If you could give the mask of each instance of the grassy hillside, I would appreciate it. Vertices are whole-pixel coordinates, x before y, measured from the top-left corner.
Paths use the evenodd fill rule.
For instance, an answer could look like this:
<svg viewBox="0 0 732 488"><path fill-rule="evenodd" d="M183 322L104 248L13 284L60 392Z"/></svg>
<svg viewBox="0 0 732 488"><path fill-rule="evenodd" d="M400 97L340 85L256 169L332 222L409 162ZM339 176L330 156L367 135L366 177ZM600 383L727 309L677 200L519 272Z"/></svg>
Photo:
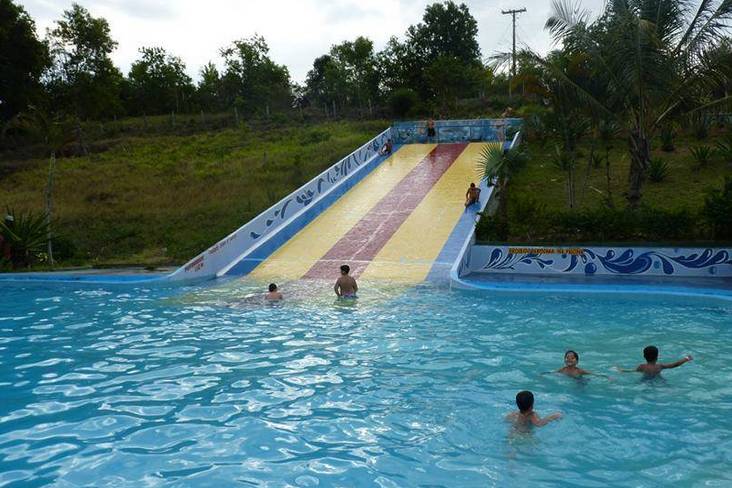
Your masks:
<svg viewBox="0 0 732 488"><path fill-rule="evenodd" d="M64 237L58 251L67 255L64 264L120 265L125 264L160 265L181 263L240 226L314 176L389 126L385 121L353 122L342 121L304 126L272 126L253 129L246 126L198 133L144 135L136 132L93 141L92 147L102 150L86 156L59 159L54 192L56 230ZM0 163L0 205L20 211L43 211L43 194L47 179L48 159L22 159L5 156Z"/></svg>

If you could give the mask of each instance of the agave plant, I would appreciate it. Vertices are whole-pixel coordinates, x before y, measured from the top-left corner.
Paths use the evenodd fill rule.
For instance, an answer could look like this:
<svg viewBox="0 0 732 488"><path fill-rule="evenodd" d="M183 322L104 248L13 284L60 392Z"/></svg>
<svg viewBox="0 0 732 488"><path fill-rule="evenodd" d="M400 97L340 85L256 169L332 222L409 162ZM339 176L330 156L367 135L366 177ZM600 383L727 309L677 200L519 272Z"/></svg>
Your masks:
<svg viewBox="0 0 732 488"><path fill-rule="evenodd" d="M669 167L667 163L661 159L652 159L649 166L649 170L648 174L649 178L652 182L657 183L661 182L667 178L669 174Z"/></svg>
<svg viewBox="0 0 732 488"><path fill-rule="evenodd" d="M0 222L0 233L6 241L10 243L11 251L11 260L14 268L27 267L37 260L44 251L47 244L49 222L45 213L16 213L8 208L7 214L13 216L14 220L12 223Z"/></svg>
<svg viewBox="0 0 732 488"><path fill-rule="evenodd" d="M717 142L717 152L726 163L732 165L732 133L728 133L725 138Z"/></svg>
<svg viewBox="0 0 732 488"><path fill-rule="evenodd" d="M712 149L708 146L699 146L689 149L696 162L698 168L701 168L707 166L711 158L712 154Z"/></svg>
<svg viewBox="0 0 732 488"><path fill-rule="evenodd" d="M661 146L661 150L665 152L673 152L675 149L674 141L675 133L672 124L667 124L662 127L660 132Z"/></svg>

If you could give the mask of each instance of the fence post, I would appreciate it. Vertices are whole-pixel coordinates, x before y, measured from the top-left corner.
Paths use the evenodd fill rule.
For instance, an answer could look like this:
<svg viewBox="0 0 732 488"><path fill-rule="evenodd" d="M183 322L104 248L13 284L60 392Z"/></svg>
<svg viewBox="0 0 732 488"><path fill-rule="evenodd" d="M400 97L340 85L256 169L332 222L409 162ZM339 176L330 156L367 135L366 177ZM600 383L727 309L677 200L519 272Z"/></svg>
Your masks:
<svg viewBox="0 0 732 488"><path fill-rule="evenodd" d="M234 110L235 125L238 127L239 125L239 116L237 107L235 105Z"/></svg>

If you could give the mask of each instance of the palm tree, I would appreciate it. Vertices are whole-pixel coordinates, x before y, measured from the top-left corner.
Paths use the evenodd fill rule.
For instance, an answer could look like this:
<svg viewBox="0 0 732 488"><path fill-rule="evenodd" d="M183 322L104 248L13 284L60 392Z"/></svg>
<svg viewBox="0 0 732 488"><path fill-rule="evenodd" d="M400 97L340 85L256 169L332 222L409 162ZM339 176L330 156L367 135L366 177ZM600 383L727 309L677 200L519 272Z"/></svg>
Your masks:
<svg viewBox="0 0 732 488"><path fill-rule="evenodd" d="M555 41L562 44L564 51L586 53L594 71L593 81L602 80L602 87L592 89L573 79L552 63L542 60L542 64L566 86L571 88L577 103L589 108L597 118L613 119L622 127L628 138L630 162L628 201L632 207L638 207L642 194L642 188L650 162L650 142L658 130L672 117L694 114L729 99L727 95L714 99L704 87L710 73L704 61L704 53L718 44L723 38L727 24L732 18L732 0L608 0L604 14L590 24L588 12L569 0L554 0L552 15L545 24Z"/></svg>
<svg viewBox="0 0 732 488"><path fill-rule="evenodd" d="M481 179L496 187L498 201L497 218L501 234L500 238L505 240L508 236L508 192L509 180L526 164L527 156L523 151L517 148L506 150L500 145L492 144L484 147L478 161L478 173Z"/></svg>

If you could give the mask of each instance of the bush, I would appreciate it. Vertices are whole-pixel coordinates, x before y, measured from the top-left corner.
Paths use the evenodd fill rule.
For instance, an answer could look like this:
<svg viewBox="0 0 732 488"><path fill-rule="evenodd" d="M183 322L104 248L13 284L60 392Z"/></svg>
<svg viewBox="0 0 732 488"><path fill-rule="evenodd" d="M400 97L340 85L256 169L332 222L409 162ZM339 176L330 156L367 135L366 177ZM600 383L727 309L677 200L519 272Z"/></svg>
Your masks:
<svg viewBox="0 0 732 488"><path fill-rule="evenodd" d="M728 240L732 239L732 178L726 176L723 188L712 190L707 194L703 211L704 215L711 226L714 238Z"/></svg>
<svg viewBox="0 0 732 488"><path fill-rule="evenodd" d="M557 244L562 243L607 243L624 241L641 243L690 241L700 237L698 217L695 213L686 209L672 210L663 210L651 207L643 207L637 210L602 208L549 213L537 202L532 203L532 197L513 201L510 227L502 228L498 222L489 218L480 221L476 229L477 239L481 241L502 241ZM509 230L508 238L501 238L501 232Z"/></svg>
<svg viewBox="0 0 732 488"><path fill-rule="evenodd" d="M668 164L664 161L660 159L653 159L650 161L649 172L649 179L653 182L657 183L661 182L667 178L669 174L669 168Z"/></svg>
<svg viewBox="0 0 732 488"><path fill-rule="evenodd" d="M696 162L697 168L703 168L708 164L712 154L712 149L708 146L700 146L689 149Z"/></svg>
<svg viewBox="0 0 732 488"><path fill-rule="evenodd" d="M675 150L674 141L675 133L672 124L668 124L662 127L660 134L661 144L661 150L665 152L672 152Z"/></svg>
<svg viewBox="0 0 732 488"><path fill-rule="evenodd" d="M694 136L697 140L704 140L708 137L709 133L710 125L710 121L708 117L704 114L698 114L692 118L691 123L691 129Z"/></svg>
<svg viewBox="0 0 732 488"><path fill-rule="evenodd" d="M718 141L717 146L717 152L724 161L728 164L732 164L732 133L728 133L722 140Z"/></svg>
<svg viewBox="0 0 732 488"><path fill-rule="evenodd" d="M406 88L402 88L393 91L389 98L389 105L394 115L399 118L402 118L408 115L419 101L417 93L413 90Z"/></svg>

